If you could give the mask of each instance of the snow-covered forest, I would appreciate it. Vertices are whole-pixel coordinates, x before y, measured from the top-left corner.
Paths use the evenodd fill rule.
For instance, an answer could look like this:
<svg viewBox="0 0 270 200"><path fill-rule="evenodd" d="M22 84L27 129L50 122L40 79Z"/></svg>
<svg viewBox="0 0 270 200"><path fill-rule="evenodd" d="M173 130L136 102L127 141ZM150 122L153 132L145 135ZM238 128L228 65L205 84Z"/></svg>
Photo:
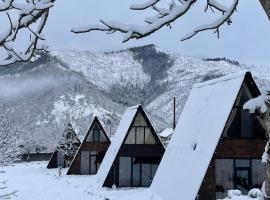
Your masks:
<svg viewBox="0 0 270 200"><path fill-rule="evenodd" d="M129 49L118 52L98 53L82 51L56 51L49 54L45 54L36 62L32 64L15 64L11 67L3 67L0 73L0 101L7 111L11 113L14 120L14 124L20 132L24 146L34 152L36 147L42 144L50 151L55 148L63 129L63 124L71 122L79 137L83 137L94 115L100 117L105 124L105 128L109 134L113 135L125 108L132 105L141 103L149 110L155 126L159 132L173 125L172 111L173 97L176 96L176 115L178 119L192 85L197 82L201 82L245 69L252 70L257 81L261 87L270 80L267 68L234 64L226 60L211 61L204 59L183 56L170 52L166 52L155 46L147 46ZM108 75L115 78L104 78Z"/></svg>

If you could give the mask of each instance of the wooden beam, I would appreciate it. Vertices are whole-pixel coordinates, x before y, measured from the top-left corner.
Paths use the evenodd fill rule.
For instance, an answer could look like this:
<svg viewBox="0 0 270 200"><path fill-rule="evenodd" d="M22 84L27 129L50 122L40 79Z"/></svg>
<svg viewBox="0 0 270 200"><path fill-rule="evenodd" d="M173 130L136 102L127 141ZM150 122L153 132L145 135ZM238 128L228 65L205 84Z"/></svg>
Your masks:
<svg viewBox="0 0 270 200"><path fill-rule="evenodd" d="M270 0L260 0L260 2L264 9L270 21Z"/></svg>

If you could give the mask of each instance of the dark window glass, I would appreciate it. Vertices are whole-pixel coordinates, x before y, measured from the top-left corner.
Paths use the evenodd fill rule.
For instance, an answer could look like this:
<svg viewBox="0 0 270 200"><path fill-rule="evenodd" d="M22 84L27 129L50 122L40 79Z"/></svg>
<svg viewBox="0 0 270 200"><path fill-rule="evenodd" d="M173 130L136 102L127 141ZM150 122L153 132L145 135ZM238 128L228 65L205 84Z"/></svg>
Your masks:
<svg viewBox="0 0 270 200"><path fill-rule="evenodd" d="M144 127L136 127L136 144L144 144Z"/></svg>
<svg viewBox="0 0 270 200"><path fill-rule="evenodd" d="M119 160L119 186L122 187L127 187L131 186L131 168L132 162L130 157L120 157Z"/></svg>
<svg viewBox="0 0 270 200"><path fill-rule="evenodd" d="M100 130L98 129L94 129L93 132L93 141L95 142L99 142Z"/></svg>
<svg viewBox="0 0 270 200"><path fill-rule="evenodd" d="M134 127L132 127L129 132L125 142L125 144L136 144L136 128Z"/></svg>
<svg viewBox="0 0 270 200"><path fill-rule="evenodd" d="M151 179L153 180L154 177L158 168L158 165L156 164L152 164L151 167L152 167L151 172Z"/></svg>
<svg viewBox="0 0 270 200"><path fill-rule="evenodd" d="M245 138L252 138L252 122L251 115L248 110L245 110L241 109L241 136Z"/></svg>
<svg viewBox="0 0 270 200"><path fill-rule="evenodd" d="M257 116L254 116L253 114L253 125L254 137L259 138L266 138L265 134L266 132L261 123L265 123Z"/></svg>
<svg viewBox="0 0 270 200"><path fill-rule="evenodd" d="M236 183L236 188L240 190L241 192L243 192L241 193L246 195L251 188L250 185L250 173L248 169L236 169L236 178L235 176L236 180L235 179Z"/></svg>
<svg viewBox="0 0 270 200"><path fill-rule="evenodd" d="M227 191L234 188L233 174L234 172L234 160L232 159L216 159L215 162L215 169L216 187L216 198L219 199L224 199L226 196L227 198Z"/></svg>
<svg viewBox="0 0 270 200"><path fill-rule="evenodd" d="M262 163L261 160L257 159L253 159L255 160L252 160L252 188L261 188L263 182L265 177L265 167Z"/></svg>
<svg viewBox="0 0 270 200"><path fill-rule="evenodd" d="M90 164L91 168L90 166L91 169L90 174L96 174L97 170L96 160L96 156L92 156L91 154L90 159Z"/></svg>
<svg viewBox="0 0 270 200"><path fill-rule="evenodd" d="M133 178L132 182L132 186L135 187L139 187L140 185L140 176L141 178L140 173L140 163L135 163L135 158L133 158L133 175L132 180Z"/></svg>
<svg viewBox="0 0 270 200"><path fill-rule="evenodd" d="M81 166L81 174L89 174L90 167L90 163L89 162L90 156L89 151L81 151L80 168Z"/></svg>
<svg viewBox="0 0 270 200"><path fill-rule="evenodd" d="M235 167L250 167L250 160L248 159L236 159L235 162Z"/></svg>
<svg viewBox="0 0 270 200"><path fill-rule="evenodd" d="M143 187L147 187L151 185L151 168L150 164L144 164L143 162L142 167L142 185Z"/></svg>

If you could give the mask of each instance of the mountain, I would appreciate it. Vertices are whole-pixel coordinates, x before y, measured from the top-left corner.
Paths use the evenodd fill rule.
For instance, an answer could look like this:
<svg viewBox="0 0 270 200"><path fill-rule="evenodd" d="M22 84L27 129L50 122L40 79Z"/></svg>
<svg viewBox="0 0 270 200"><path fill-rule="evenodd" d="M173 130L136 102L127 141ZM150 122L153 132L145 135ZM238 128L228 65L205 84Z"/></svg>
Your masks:
<svg viewBox="0 0 270 200"><path fill-rule="evenodd" d="M113 134L126 107L136 104L143 103L155 127L159 131L172 126L173 99L175 95L177 104L177 120L193 84L243 70L251 70L260 87L270 82L268 67L261 67L241 65L237 61L233 61L226 58L204 59L182 56L178 54L164 51L154 45L147 45L114 52L66 51L55 51L48 53L41 53L41 57L35 63L17 63L10 66L2 67L0 71L0 104L5 111L10 113L14 124L18 129L25 147L43 144L50 149L54 148L67 122L71 122L78 134L83 137L87 130L94 115L98 116L104 124L109 133Z"/></svg>

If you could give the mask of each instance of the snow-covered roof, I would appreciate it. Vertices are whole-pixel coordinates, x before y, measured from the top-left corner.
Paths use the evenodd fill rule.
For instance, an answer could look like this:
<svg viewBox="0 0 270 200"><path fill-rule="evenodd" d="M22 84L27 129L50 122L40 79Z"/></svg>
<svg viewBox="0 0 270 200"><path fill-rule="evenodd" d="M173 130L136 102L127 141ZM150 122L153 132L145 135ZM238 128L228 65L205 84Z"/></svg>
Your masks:
<svg viewBox="0 0 270 200"><path fill-rule="evenodd" d="M242 72L202 83L194 85L176 127L173 135L160 164L150 189L163 200L176 199L194 200L197 194L217 145L229 116L234 103L239 92L247 72Z"/></svg>
<svg viewBox="0 0 270 200"><path fill-rule="evenodd" d="M167 128L165 129L158 135L164 138L170 137L173 133L175 131L171 128Z"/></svg>
<svg viewBox="0 0 270 200"><path fill-rule="evenodd" d="M96 176L98 185L102 187L105 181L111 167L124 139L133 120L136 114L139 107L139 104L138 106L134 106L127 109L124 114L122 118L114 136L111 140L111 143L100 166L100 167Z"/></svg>

